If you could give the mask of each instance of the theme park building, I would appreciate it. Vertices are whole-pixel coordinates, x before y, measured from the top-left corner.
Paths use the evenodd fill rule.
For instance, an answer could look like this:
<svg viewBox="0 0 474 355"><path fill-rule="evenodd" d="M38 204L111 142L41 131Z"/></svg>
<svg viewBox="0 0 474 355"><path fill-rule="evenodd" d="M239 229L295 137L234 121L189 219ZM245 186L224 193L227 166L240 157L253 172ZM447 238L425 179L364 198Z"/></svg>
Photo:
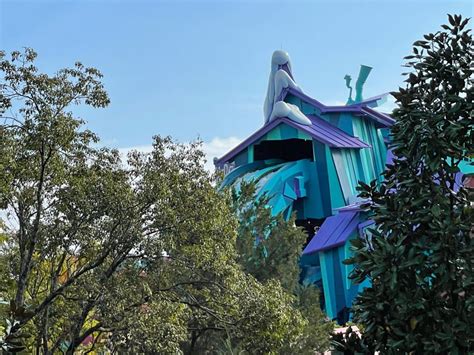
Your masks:
<svg viewBox="0 0 474 355"><path fill-rule="evenodd" d="M394 122L392 118L373 109L383 101L385 94L363 101L362 88L371 68L362 65L355 87L355 98L353 99L349 75L345 79L350 92L347 104L343 106L328 106L305 94L295 82L288 54L282 51L275 51L272 57L272 64L264 110L265 121L262 127L236 147L222 157L215 160L215 165L226 173L223 185L238 188L242 181L254 181L257 187L256 198L265 194L270 198L269 203L273 215L283 213L286 219L296 212L297 224L304 227L311 238L305 248L301 259L302 277L304 283L317 285L322 291L323 306L328 316L341 322L346 321L353 300L360 288L366 286L352 284L348 277L352 267L342 264L343 260L350 257L349 240L367 234L367 227L373 223L360 208L356 187L359 180L369 184L372 180L380 180L386 163L388 130Z"/></svg>

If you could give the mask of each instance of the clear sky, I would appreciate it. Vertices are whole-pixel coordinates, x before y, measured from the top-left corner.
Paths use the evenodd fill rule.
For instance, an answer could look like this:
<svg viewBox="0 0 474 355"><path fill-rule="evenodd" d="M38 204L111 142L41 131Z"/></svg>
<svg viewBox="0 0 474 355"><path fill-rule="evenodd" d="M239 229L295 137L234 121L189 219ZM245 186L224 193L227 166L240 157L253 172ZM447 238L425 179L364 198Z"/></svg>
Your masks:
<svg viewBox="0 0 474 355"><path fill-rule="evenodd" d="M105 109L80 111L89 128L98 133L105 144L122 148L149 145L153 134L170 135L181 141L189 141L199 136L204 140L211 155L219 155L231 145L249 135L263 124L262 108L273 49L284 49L290 53L296 82L310 95L327 104L346 101L347 92L343 78L346 72L356 79L360 63L374 67L365 87L366 97L397 89L402 84L403 56L408 55L412 43L426 33L436 31L447 19L447 12L472 17L474 3L468 0L384 1L146 1L91 0L85 1L0 0L0 48L8 51L32 46L39 54L38 64L43 71L50 72L71 65L78 60L103 72L105 85L111 97L111 105Z"/></svg>

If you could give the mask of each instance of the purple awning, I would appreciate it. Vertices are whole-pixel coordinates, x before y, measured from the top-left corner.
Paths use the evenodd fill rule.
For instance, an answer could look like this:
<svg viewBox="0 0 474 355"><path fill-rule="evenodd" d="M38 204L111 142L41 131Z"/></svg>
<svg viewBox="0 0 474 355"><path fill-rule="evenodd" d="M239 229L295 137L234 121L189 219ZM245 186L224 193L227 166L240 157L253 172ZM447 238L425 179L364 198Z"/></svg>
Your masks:
<svg viewBox="0 0 474 355"><path fill-rule="evenodd" d="M306 255L332 248L339 246L345 243L352 233L357 230L359 222L359 211L349 210L351 211L342 211L337 214L326 219L319 230L306 247L303 252L303 255Z"/></svg>

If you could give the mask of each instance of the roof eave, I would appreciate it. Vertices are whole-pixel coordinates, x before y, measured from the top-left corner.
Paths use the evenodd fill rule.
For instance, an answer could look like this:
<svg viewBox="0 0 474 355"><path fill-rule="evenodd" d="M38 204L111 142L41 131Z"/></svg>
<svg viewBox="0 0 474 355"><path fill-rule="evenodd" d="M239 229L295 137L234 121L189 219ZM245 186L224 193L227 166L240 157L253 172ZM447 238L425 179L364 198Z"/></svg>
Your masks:
<svg viewBox="0 0 474 355"><path fill-rule="evenodd" d="M293 96L297 97L321 111L321 114L330 113L357 113L372 118L379 127L384 128L390 127L394 124L395 120L388 115L377 111L367 105L371 104L374 101L378 100L388 94L383 94L352 105L342 106L327 106L305 94L292 88L287 88L281 92L281 100L284 100L288 94L292 94Z"/></svg>
<svg viewBox="0 0 474 355"><path fill-rule="evenodd" d="M223 156L215 161L215 166L220 167L227 161L234 156L238 154L254 142L259 139L259 137L275 127L280 123L278 118L275 120L270 122L266 124L251 135L246 139L231 150Z"/></svg>
<svg viewBox="0 0 474 355"><path fill-rule="evenodd" d="M336 248L340 246L345 244L347 241L348 240L343 240L330 245L331 246L327 246L323 247L308 251L303 250L302 255L307 256L323 251L325 251Z"/></svg>
<svg viewBox="0 0 474 355"><path fill-rule="evenodd" d="M286 117L281 117L283 118L278 118L266 124L230 151L220 158L215 161L215 166L221 168L224 164L227 161L234 157L245 149L250 145L257 141L260 137L268 132L280 124L284 123L294 128L302 131L308 134L311 138L321 142L332 148L338 148L357 149L370 148L371 146L364 142L359 140L359 144L348 144L343 146L332 143L328 140L323 139L309 132L305 131L303 127L297 123Z"/></svg>
<svg viewBox="0 0 474 355"><path fill-rule="evenodd" d="M324 104L313 98L305 94L304 93L289 87L283 90L280 96L280 100L284 100L287 96L288 94L292 94L292 95L297 97L306 102L321 110L325 109L326 107Z"/></svg>

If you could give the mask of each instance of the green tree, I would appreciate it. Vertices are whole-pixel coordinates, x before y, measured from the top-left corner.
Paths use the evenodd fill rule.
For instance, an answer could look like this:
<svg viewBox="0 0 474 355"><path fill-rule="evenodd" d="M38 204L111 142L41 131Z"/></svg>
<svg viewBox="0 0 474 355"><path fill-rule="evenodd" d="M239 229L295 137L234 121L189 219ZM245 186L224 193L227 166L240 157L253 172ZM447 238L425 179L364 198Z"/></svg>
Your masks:
<svg viewBox="0 0 474 355"><path fill-rule="evenodd" d="M265 282L272 279L278 280L287 291L293 292L299 283L299 276L300 272L299 261L303 247L307 239L307 235L302 229L295 226L295 219L293 215L287 222L282 215L272 216L271 210L268 206L268 198L265 196L255 201L255 183L241 183L239 194L233 191L233 208L239 220L238 230L237 247L240 263L246 272L253 275L258 281Z"/></svg>
<svg viewBox="0 0 474 355"><path fill-rule="evenodd" d="M377 226L369 243L359 240L355 241L355 255L349 262L355 264L354 280L359 281L370 278L372 285L360 294L354 305L355 321L364 324L364 340L369 349L389 353L467 353L474 350L474 268L473 209L466 187L458 186L457 179L462 164L468 164L473 155L474 137L473 103L474 99L473 68L474 57L472 36L467 28L468 19L449 15L449 24L442 26L443 30L425 35L423 40L416 41L413 46L413 53L405 58L411 71L407 73L406 86L393 94L399 106L394 112L396 122L392 129L392 148L396 158L384 174L385 180L379 188L373 184L360 186L361 196L371 200L370 209Z"/></svg>
<svg viewBox="0 0 474 355"><path fill-rule="evenodd" d="M227 196L216 191L213 178L203 169L203 155L198 142L186 145L174 143L170 138L154 137L153 153L130 152L125 163L117 151L93 146L99 140L93 133L82 128L84 122L72 113L72 105L84 103L96 107L105 107L110 102L100 80L101 72L78 63L71 69L63 69L51 76L39 72L34 63L37 54L29 48L22 53L14 51L9 58L0 52L0 105L3 124L0 128L0 204L10 229L1 228L0 278L10 285L0 289L2 299L11 301L1 318L4 334L0 338L1 346L9 351L17 351L26 346L27 351L46 354L93 350L100 347L122 352L169 353L194 352L207 335L233 334L245 350L260 353L276 353L289 344L294 344L307 322L293 307L294 297L288 294L275 282L261 283L242 271L235 248L237 224ZM213 344L207 344L206 352L212 350Z"/></svg>
<svg viewBox="0 0 474 355"><path fill-rule="evenodd" d="M286 292L295 296L293 305L295 309L302 313L307 322L296 343L290 345L283 350L287 353L312 354L316 351L325 351L329 346L329 336L334 326L326 317L320 308L319 291L315 286L304 286L300 284L300 271L299 262L303 248L308 237L304 230L296 226L294 214L287 222L281 215L272 216L267 195L255 201L255 183L241 183L239 192L233 191L233 208L239 220L237 243L238 259L244 270L261 282L267 282L271 280L279 282Z"/></svg>

